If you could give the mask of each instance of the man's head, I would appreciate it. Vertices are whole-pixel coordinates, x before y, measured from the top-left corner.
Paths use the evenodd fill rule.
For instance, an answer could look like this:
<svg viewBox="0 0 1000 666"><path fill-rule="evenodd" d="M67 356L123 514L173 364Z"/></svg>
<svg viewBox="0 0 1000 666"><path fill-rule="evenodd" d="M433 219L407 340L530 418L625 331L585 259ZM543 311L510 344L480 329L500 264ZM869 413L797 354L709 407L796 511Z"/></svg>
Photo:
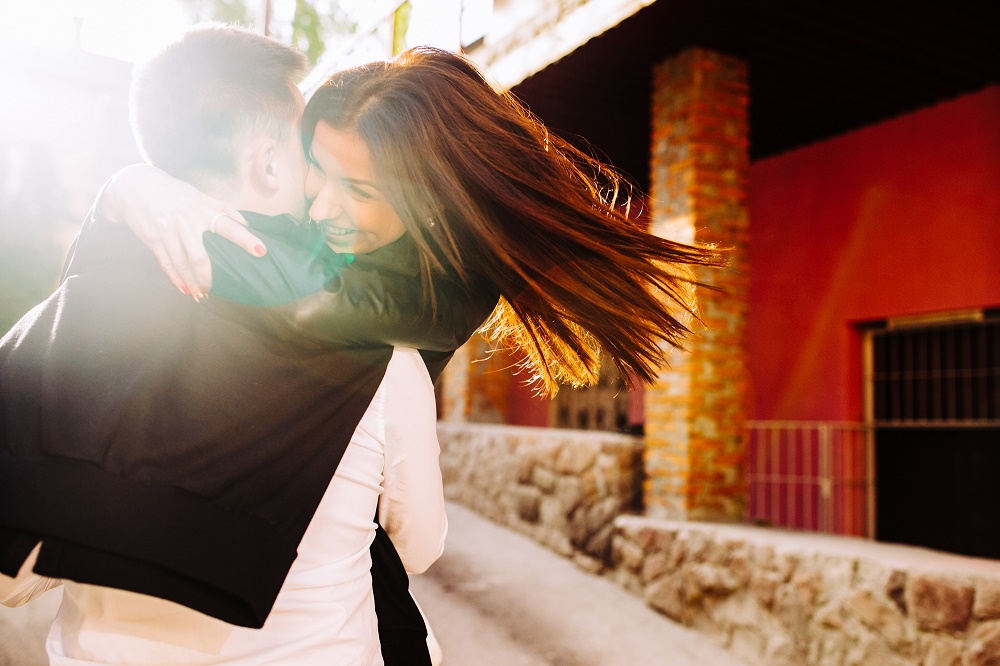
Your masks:
<svg viewBox="0 0 1000 666"><path fill-rule="evenodd" d="M299 131L303 100L295 84L306 72L307 60L297 49L241 28L212 23L193 28L134 71L130 96L132 128L142 155L151 164L172 175L246 209L267 214L303 214L304 161Z"/></svg>

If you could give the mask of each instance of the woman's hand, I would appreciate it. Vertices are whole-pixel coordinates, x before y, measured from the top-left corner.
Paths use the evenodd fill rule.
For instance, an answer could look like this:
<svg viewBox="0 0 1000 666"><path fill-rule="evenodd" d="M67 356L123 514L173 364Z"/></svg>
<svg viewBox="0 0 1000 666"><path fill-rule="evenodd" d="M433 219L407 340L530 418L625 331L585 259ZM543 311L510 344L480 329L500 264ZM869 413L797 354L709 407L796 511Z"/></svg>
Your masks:
<svg viewBox="0 0 1000 666"><path fill-rule="evenodd" d="M137 164L125 168L115 174L97 202L97 210L101 218L113 222L127 224L133 233L151 250L160 266L172 283L183 293L199 300L211 289L212 279L211 264L203 242L204 232L215 233L231 241L253 256L262 256L267 252L262 242L247 229L247 222L237 210L230 205L205 194L186 182L178 180L149 165Z"/></svg>

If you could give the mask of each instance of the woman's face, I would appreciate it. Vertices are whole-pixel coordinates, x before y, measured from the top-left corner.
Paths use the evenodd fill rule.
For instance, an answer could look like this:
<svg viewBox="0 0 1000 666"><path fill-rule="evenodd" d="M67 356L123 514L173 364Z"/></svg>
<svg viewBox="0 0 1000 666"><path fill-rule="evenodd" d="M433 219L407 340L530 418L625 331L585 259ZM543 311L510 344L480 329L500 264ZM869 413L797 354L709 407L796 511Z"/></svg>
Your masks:
<svg viewBox="0 0 1000 666"><path fill-rule="evenodd" d="M355 132L336 130L321 120L316 126L308 158L310 165L306 179L306 195L311 201L309 216L324 228L328 245L337 252L354 253L367 253L399 239L405 231L402 221L384 197L375 179L367 146Z"/></svg>

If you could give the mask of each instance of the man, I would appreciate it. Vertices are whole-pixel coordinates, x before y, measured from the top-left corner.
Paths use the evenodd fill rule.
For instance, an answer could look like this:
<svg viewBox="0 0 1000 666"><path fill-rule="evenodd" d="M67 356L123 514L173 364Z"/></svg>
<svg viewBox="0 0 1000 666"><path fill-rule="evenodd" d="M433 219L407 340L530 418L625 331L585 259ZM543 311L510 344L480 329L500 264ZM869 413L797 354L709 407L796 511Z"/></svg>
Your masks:
<svg viewBox="0 0 1000 666"><path fill-rule="evenodd" d="M283 637L269 642L266 621L303 557L296 559L340 475L333 476L372 400L391 392L393 350L374 338L436 350L435 368L489 311L473 309L447 321L422 311L405 239L348 265L326 249L317 230L294 222L303 212L304 162L296 128L303 101L293 83L304 65L298 52L252 33L219 26L195 29L137 73L133 91L133 125L149 162L246 211L253 230L268 244L268 256L258 260L217 239L211 242L219 292L244 302L289 305L267 311L216 298L200 305L176 293L129 231L90 215L58 289L0 341L0 572L9 577L28 571L67 582L68 621L54 627L49 645L55 659L100 638L131 658L167 644L172 664L178 653L226 655L233 664L252 658L233 641L264 640L254 650L288 648ZM310 297L345 326L319 339L288 323L287 314L301 312ZM266 628L235 640L238 630L148 597L163 598L234 625ZM390 549L374 558L392 570L384 579L406 584ZM104 603L127 609L125 621L104 616L91 623ZM411 396L429 395L429 383L410 378ZM330 347L329 340L353 341L356 335L368 346ZM375 545L387 546L380 530Z"/></svg>

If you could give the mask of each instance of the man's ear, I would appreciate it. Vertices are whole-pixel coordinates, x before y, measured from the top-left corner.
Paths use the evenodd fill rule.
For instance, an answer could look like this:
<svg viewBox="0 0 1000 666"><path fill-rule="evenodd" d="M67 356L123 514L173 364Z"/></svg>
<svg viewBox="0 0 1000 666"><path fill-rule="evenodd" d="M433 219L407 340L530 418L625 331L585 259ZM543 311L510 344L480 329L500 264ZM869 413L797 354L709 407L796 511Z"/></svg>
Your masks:
<svg viewBox="0 0 1000 666"><path fill-rule="evenodd" d="M256 144L252 153L251 168L251 180L255 189L263 192L272 193L280 189L277 160L278 152L276 143L270 139L263 139Z"/></svg>

